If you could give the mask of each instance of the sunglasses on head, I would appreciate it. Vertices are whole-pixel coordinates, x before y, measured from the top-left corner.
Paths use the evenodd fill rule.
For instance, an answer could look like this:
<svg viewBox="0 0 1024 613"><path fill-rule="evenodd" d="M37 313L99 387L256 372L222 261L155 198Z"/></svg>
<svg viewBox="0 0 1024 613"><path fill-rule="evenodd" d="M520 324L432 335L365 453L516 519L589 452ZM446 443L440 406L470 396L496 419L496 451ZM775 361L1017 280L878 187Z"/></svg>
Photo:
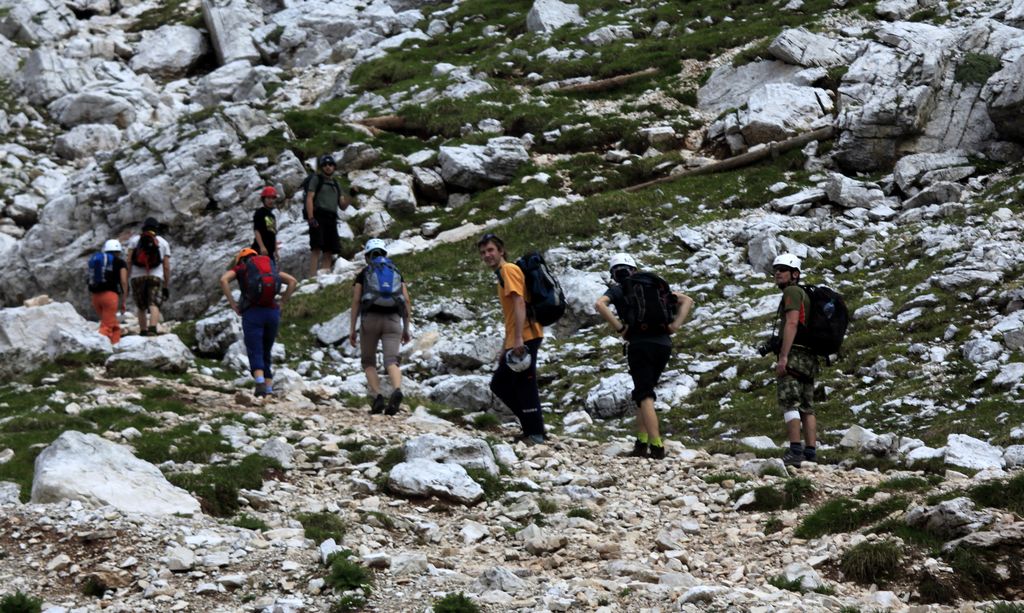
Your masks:
<svg viewBox="0 0 1024 613"><path fill-rule="evenodd" d="M500 247L503 246L503 242L496 234L492 233L486 233L478 240L477 245L479 248L489 242L493 242Z"/></svg>

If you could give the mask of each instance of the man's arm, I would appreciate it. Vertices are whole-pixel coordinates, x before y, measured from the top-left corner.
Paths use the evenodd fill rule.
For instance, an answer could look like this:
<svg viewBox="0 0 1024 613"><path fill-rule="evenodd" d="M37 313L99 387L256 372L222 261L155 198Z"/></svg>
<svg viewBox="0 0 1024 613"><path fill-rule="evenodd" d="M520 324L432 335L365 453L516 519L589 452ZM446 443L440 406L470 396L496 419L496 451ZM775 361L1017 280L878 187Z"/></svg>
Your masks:
<svg viewBox="0 0 1024 613"><path fill-rule="evenodd" d="M526 321L526 306L524 298L518 294L511 295L513 305L514 317L514 338L513 347L517 355L521 355L522 351L525 349L523 337L523 333Z"/></svg>
<svg viewBox="0 0 1024 613"><path fill-rule="evenodd" d="M297 285L297 280L289 274L284 272L279 272L279 277L286 283L286 289L280 300L280 305L284 305L288 300L294 291Z"/></svg>
<svg viewBox="0 0 1024 613"><path fill-rule="evenodd" d="M126 305L128 297L129 289L128 267L126 265L120 269L120 285L122 290L121 295L121 312L124 313L126 309Z"/></svg>
<svg viewBox="0 0 1024 613"><path fill-rule="evenodd" d="M163 257L162 265L164 280L163 286L165 289L169 287L171 269L170 268L170 256L168 255Z"/></svg>
<svg viewBox="0 0 1024 613"><path fill-rule="evenodd" d="M785 318L781 334L782 334L781 345L776 368L777 377L787 375L788 356L795 339L799 322L799 310L794 309L785 312Z"/></svg>
<svg viewBox="0 0 1024 613"><path fill-rule="evenodd" d="M403 325L402 342L405 343L411 340L410 326L411 318L411 302L406 284L402 283L402 293L404 297L404 301L405 307L403 315Z"/></svg>
<svg viewBox="0 0 1024 613"><path fill-rule="evenodd" d="M237 313L239 312L238 305L234 299L229 285L231 281L235 280L236 274L233 270L229 270L222 275L219 282L223 294L227 300L231 309Z"/></svg>
<svg viewBox="0 0 1024 613"><path fill-rule="evenodd" d="M674 333L681 327L688 317L692 309L694 302L690 297L684 294L676 292L674 294L679 301L679 306L674 320L668 326L670 332Z"/></svg>
<svg viewBox="0 0 1024 613"><path fill-rule="evenodd" d="M595 303L595 308L602 317L612 328L618 334L623 334L626 330L626 326L612 311L609 306L610 302L610 298L606 295L602 295Z"/></svg>
<svg viewBox="0 0 1024 613"><path fill-rule="evenodd" d="M319 176L314 176L310 181L308 187L308 191L306 195L305 203L306 219L310 221L312 226L315 222L313 215L314 201L314 196L316 192L314 181L319 181Z"/></svg>
<svg viewBox="0 0 1024 613"><path fill-rule="evenodd" d="M362 284L357 282L354 286L353 298L350 319L350 344L355 347L357 344L357 328L356 326L359 315L359 310L361 301L362 289Z"/></svg>
<svg viewBox="0 0 1024 613"><path fill-rule="evenodd" d="M269 251L263 240L261 233L261 221L265 229L265 221L257 216L254 220L254 225L255 241L259 248L259 255L268 255Z"/></svg>

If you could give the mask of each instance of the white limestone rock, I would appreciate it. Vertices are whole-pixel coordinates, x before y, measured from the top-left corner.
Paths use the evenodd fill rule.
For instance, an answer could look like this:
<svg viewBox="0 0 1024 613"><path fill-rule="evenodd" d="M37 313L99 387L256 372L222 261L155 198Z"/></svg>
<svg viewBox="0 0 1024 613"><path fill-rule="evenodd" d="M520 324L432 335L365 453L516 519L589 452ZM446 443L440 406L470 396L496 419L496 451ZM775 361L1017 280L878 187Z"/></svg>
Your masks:
<svg viewBox="0 0 1024 613"><path fill-rule="evenodd" d="M138 367L172 373L184 373L195 361L192 353L175 334L166 334L153 337L129 336L122 338L120 343L114 346L114 353L105 361L106 368L111 371L121 368Z"/></svg>
<svg viewBox="0 0 1024 613"><path fill-rule="evenodd" d="M729 109L739 108L748 103L751 92L766 84L775 83L793 83L799 80L796 76L803 68L777 61L759 61L749 63L739 67L733 67L728 61L715 70L704 85L698 91L698 109L711 116L716 116Z"/></svg>
<svg viewBox="0 0 1024 613"><path fill-rule="evenodd" d="M184 76L209 50L207 40L199 30L182 24L168 24L153 30L144 31L141 40L136 47L136 53L130 61L131 70L165 78Z"/></svg>
<svg viewBox="0 0 1024 613"><path fill-rule="evenodd" d="M446 375L424 382L430 389L430 399L447 405L461 408L468 412L472 412L504 407L503 403L496 399L490 390L490 375Z"/></svg>
<svg viewBox="0 0 1024 613"><path fill-rule="evenodd" d="M782 140L795 135L821 126L823 121L830 121L833 105L831 95L825 89L781 83L771 83L752 91L747 101L748 110L740 112L739 129L748 146Z"/></svg>
<svg viewBox="0 0 1024 613"><path fill-rule="evenodd" d="M78 26L78 20L63 0L18 0L20 1L6 3L7 11L0 18L0 34L10 40L34 46L60 40L75 32Z"/></svg>
<svg viewBox="0 0 1024 613"><path fill-rule="evenodd" d="M1024 140L1024 54L1013 62L1006 64L996 73L990 77L985 86L985 90L989 95L987 106L988 115L995 126L998 133L1017 140Z"/></svg>
<svg viewBox="0 0 1024 613"><path fill-rule="evenodd" d="M71 160L90 157L99 152L115 150L120 144L122 139L122 132L116 125L102 124L82 124L74 127L67 132L57 137L54 144L54 151L63 158Z"/></svg>
<svg viewBox="0 0 1024 613"><path fill-rule="evenodd" d="M186 491L170 484L156 466L135 457L129 448L109 441L93 434L65 431L36 458L31 498L33 503L51 503L63 500L77 500L92 506L110 505L123 512L153 515L196 514L200 512L199 503Z"/></svg>
<svg viewBox="0 0 1024 613"><path fill-rule="evenodd" d="M406 441L403 447L406 461L425 460L448 464L457 464L467 469L481 469L492 475L499 475L499 470L490 447L483 439L464 437L446 437L433 434L427 434L415 437Z"/></svg>
<svg viewBox="0 0 1024 613"><path fill-rule="evenodd" d="M767 52L777 59L786 63L806 67L828 67L845 65L852 61L859 51L861 44L836 39L819 33L813 33L803 28L786 29L777 36L768 47Z"/></svg>
<svg viewBox="0 0 1024 613"><path fill-rule="evenodd" d="M89 347L109 353L109 340L103 346L102 339L96 332L96 325L86 321L69 303L49 303L39 306L0 309L0 374L8 376L33 369L47 359Z"/></svg>
<svg viewBox="0 0 1024 613"><path fill-rule="evenodd" d="M202 9L204 21L208 28L219 63L223 65L238 61L254 63L259 61L260 55L253 40L251 32L264 24L261 16L252 9L246 0L202 0Z"/></svg>
<svg viewBox="0 0 1024 613"><path fill-rule="evenodd" d="M136 120L137 112L136 108L126 99L103 91L87 91L83 92L70 93L59 98L50 104L48 109L52 116L64 127L72 127L84 124L110 124L122 129L129 127Z"/></svg>
<svg viewBox="0 0 1024 613"><path fill-rule="evenodd" d="M603 26L587 34L583 39L584 42L596 46L603 46L619 40L627 40L633 38L632 28L625 25L611 25L607 26Z"/></svg>
<svg viewBox="0 0 1024 613"><path fill-rule="evenodd" d="M884 192L875 184L855 180L838 173L830 173L825 191L830 201L844 208L869 208L886 198Z"/></svg>
<svg viewBox="0 0 1024 613"><path fill-rule="evenodd" d="M908 526L922 528L931 533L950 538L963 536L970 533L979 531L994 521L995 517L990 513L976 510L974 502L964 496L950 500L931 506L916 506L907 511L904 520Z"/></svg>
<svg viewBox="0 0 1024 613"><path fill-rule="evenodd" d="M581 16L579 7L574 4L565 3L558 0L535 0L527 16L527 30L531 33L549 34L561 27L570 24L580 25L586 22Z"/></svg>
<svg viewBox="0 0 1024 613"><path fill-rule="evenodd" d="M602 419L619 417L630 411L635 411L635 403L631 397L633 386L632 379L628 373L617 373L608 377L603 378L599 383L588 391L584 405L585 409L593 416Z"/></svg>
<svg viewBox="0 0 1024 613"><path fill-rule="evenodd" d="M457 464L445 464L423 459L399 463L393 467L388 476L388 487L400 494L414 496L436 496L469 505L475 504L484 498L484 492L480 485L470 478L463 467Z"/></svg>
<svg viewBox="0 0 1024 613"><path fill-rule="evenodd" d="M240 318L233 310L223 310L196 321L196 329L195 334L198 350L202 353L222 357L230 346L242 339L242 330Z"/></svg>
<svg viewBox="0 0 1024 613"><path fill-rule="evenodd" d="M486 145L441 146L439 156L442 176L446 183L465 190L474 191L501 184L506 184L511 181L519 167L529 161L529 155L519 138L512 137L497 137L489 140Z"/></svg>
<svg viewBox="0 0 1024 613"><path fill-rule="evenodd" d="M494 363L503 343L502 339L495 336L479 337L463 335L456 335L443 337L434 347L433 351L442 361L446 366L452 369L473 370L485 365Z"/></svg>
<svg viewBox="0 0 1024 613"><path fill-rule="evenodd" d="M979 470L1004 467L1003 452L1000 448L978 439L964 434L949 434L947 440L944 463Z"/></svg>
<svg viewBox="0 0 1024 613"><path fill-rule="evenodd" d="M275 460L285 469L290 469L294 467L294 462L295 448L282 437L273 437L265 442L259 451L259 455L265 457Z"/></svg>

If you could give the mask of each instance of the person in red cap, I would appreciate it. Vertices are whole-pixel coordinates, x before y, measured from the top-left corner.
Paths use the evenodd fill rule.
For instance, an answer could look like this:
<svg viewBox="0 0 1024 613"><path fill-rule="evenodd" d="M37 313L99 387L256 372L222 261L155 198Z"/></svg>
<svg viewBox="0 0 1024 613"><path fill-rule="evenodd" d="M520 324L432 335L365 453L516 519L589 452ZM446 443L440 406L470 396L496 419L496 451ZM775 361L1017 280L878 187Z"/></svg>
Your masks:
<svg viewBox="0 0 1024 613"><path fill-rule="evenodd" d="M276 218L274 214L274 209L278 194L274 186L265 186L260 194L262 206L255 211L253 218L253 223L255 238L251 248L260 255L265 255L276 261L278 260L277 253L277 233Z"/></svg>

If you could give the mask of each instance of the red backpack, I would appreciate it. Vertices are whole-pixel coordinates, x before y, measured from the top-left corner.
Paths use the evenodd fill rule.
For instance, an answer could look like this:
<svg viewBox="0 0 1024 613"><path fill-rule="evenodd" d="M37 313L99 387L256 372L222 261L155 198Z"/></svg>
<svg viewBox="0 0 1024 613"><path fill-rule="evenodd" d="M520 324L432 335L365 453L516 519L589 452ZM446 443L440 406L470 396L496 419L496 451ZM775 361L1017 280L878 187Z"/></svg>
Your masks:
<svg viewBox="0 0 1024 613"><path fill-rule="evenodd" d="M275 297L280 289L281 280L274 262L269 256L259 255L246 258L244 262L243 274L238 277L241 288L241 300L240 309L244 310L252 306L267 307L276 307Z"/></svg>
<svg viewBox="0 0 1024 613"><path fill-rule="evenodd" d="M141 234L136 246L132 251L131 258L132 265L144 268L148 271L161 265L161 259L159 246L155 232L151 231L146 231Z"/></svg>

